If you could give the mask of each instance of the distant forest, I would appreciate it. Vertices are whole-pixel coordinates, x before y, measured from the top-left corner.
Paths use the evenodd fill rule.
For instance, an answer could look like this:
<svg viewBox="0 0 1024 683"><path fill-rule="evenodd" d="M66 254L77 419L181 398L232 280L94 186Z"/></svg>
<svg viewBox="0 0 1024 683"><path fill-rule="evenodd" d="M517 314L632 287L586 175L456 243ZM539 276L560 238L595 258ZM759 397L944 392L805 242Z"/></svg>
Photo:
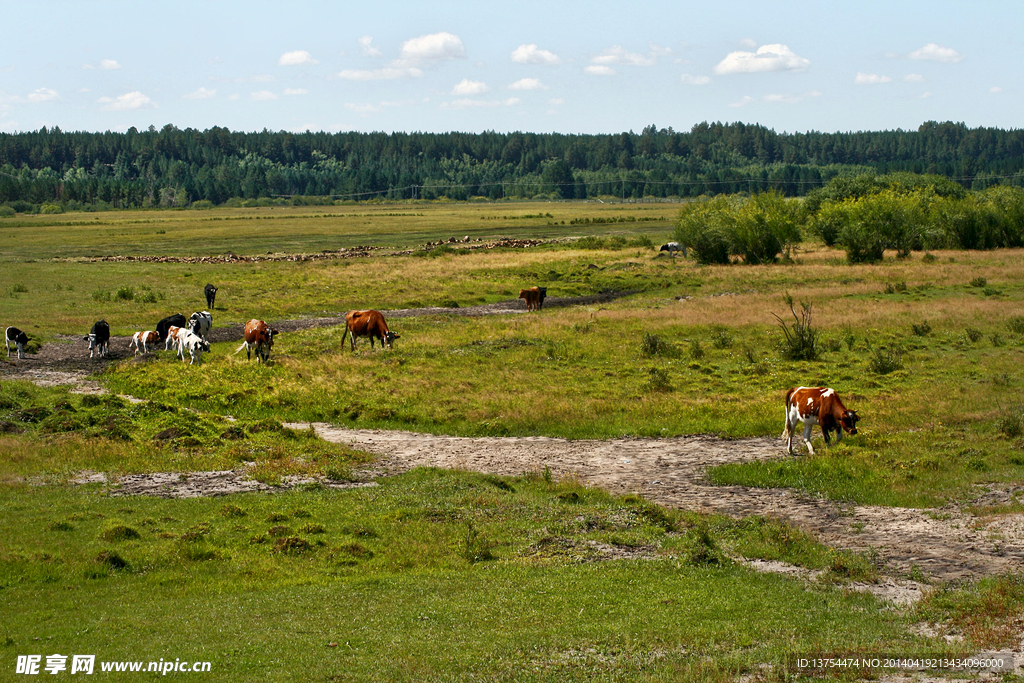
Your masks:
<svg viewBox="0 0 1024 683"><path fill-rule="evenodd" d="M996 184L1024 186L1024 131L966 127L963 123L924 122L916 131L778 133L760 125L704 123L683 132L648 125L640 134L575 135L551 133L344 133L234 132L222 127L180 130L172 125L120 133L64 132L56 128L0 136L0 205L7 211L50 211L204 204L323 203L337 200L515 198L579 199L610 196L629 200L775 191L787 196L801 196L838 176L906 171L947 176L969 189L980 190Z"/></svg>

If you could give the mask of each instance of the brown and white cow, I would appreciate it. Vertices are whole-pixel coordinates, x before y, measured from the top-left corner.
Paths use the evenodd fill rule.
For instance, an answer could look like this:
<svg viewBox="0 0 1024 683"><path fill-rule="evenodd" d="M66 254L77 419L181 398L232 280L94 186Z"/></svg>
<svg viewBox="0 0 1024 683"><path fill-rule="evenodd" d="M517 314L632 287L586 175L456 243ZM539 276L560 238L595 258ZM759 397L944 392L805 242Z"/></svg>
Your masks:
<svg viewBox="0 0 1024 683"><path fill-rule="evenodd" d="M166 330L165 351L173 348L177 351L180 347L180 344L189 330L183 327L171 326Z"/></svg>
<svg viewBox="0 0 1024 683"><path fill-rule="evenodd" d="M377 310L353 310L346 313L346 327L341 342L343 348L346 336L351 334L351 348L354 352L357 337L369 337L373 348L375 339L380 339L382 347L393 348L393 341L401 336L390 331L382 313Z"/></svg>
<svg viewBox="0 0 1024 683"><path fill-rule="evenodd" d="M793 453L792 447L794 431L798 422L804 423L803 439L811 456L815 453L809 441L813 425L821 425L826 445L830 444L830 431L835 431L837 442L841 441L844 430L852 435L857 433L856 424L859 418L855 411L849 410L844 406L834 389L823 387L799 387L788 390L786 397L786 422L782 438L788 437L788 452Z"/></svg>
<svg viewBox="0 0 1024 683"><path fill-rule="evenodd" d="M135 347L135 355L148 352L148 346L155 346L159 341L159 334L155 331L142 331L134 333L132 340L129 344L129 348Z"/></svg>
<svg viewBox="0 0 1024 683"><path fill-rule="evenodd" d="M253 319L246 323L243 330L244 342L234 353L240 352L244 348L247 352L247 358L251 360L251 355L254 350L258 361L266 362L273 345L274 338L278 332L261 320Z"/></svg>
<svg viewBox="0 0 1024 683"><path fill-rule="evenodd" d="M539 310L542 301L541 294L541 288L535 286L531 288L521 290L518 298L524 299L526 303L527 311Z"/></svg>

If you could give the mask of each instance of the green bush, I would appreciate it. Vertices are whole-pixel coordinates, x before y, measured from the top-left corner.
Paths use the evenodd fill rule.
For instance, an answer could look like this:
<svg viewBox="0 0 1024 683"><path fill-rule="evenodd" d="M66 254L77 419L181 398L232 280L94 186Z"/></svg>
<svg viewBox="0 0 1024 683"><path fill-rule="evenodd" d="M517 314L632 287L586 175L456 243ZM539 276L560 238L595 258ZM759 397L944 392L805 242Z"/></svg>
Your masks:
<svg viewBox="0 0 1024 683"><path fill-rule="evenodd" d="M773 314L784 335L780 343L781 356L790 360L817 360L819 356L818 333L811 325L812 307L810 303L801 303L802 312L797 314L792 297L786 295L785 300L795 321L791 325L786 323L780 316Z"/></svg>

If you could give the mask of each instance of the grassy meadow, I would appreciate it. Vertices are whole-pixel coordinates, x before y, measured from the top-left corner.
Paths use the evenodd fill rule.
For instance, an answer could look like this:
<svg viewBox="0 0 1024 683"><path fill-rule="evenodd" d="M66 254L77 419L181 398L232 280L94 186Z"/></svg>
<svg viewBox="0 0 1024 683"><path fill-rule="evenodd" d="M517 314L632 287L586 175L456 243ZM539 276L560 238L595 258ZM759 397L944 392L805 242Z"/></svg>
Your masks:
<svg viewBox="0 0 1024 683"><path fill-rule="evenodd" d="M245 468L266 484L295 473L346 482L368 456L280 426L298 420L459 435L605 437L715 434L727 438L781 434L785 390L794 385L829 385L863 418L856 435L815 455L719 467L709 473L714 483L788 487L862 504L926 507L969 502L982 488L1004 486L1024 478L1024 377L1024 269L1021 251L939 252L871 265L846 265L842 252L806 242L788 264L703 266L656 251L671 235L676 209L669 204L409 204L68 214L0 219L0 326L16 324L38 340L78 344L94 320L106 318L117 336L152 327L166 314L204 309L203 284L219 286L214 326L257 318L273 321L341 314L354 308L462 307L514 299L522 286L547 286L549 298L614 294L606 303L546 308L534 314L392 317L390 327L402 335L391 351L342 348L340 327L281 333L266 367L234 354L238 342L215 344L200 366L185 366L168 353L112 364L91 377L112 391L147 401L81 394L0 378L0 509L7 523L0 539L0 678L11 674L16 655L76 652L111 660L183 658L212 661L211 680L664 680L731 680L743 672L783 681L788 654L825 651L962 652L1003 645L1024 601L1024 584L1009 578L943 589L914 611L897 611L848 587L848 581L878 578L870 558L827 548L782 523L763 519L732 520L661 509L633 496L616 497L535 471L514 479L421 469L370 487L340 491L311 484L283 493L186 500L110 497L99 486L68 483L83 470L117 474ZM224 263L101 261L112 255L185 257L316 253L358 246L380 247L364 258ZM786 298L811 305L820 360L788 361L780 350L791 315ZM757 574L736 562L741 557L776 559L825 572L818 582ZM524 249L419 248L422 244L463 237L562 240ZM918 619L955 624L968 640L955 645L913 634ZM599 547L624 551L626 559L602 560ZM1014 503L988 513L1020 512Z"/></svg>

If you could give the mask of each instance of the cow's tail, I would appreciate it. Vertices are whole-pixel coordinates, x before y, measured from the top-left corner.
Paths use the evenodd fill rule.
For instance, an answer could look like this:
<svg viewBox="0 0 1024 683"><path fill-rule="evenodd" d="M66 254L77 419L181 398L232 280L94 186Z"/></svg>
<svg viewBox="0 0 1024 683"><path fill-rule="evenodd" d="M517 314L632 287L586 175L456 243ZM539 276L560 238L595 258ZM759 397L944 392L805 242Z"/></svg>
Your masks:
<svg viewBox="0 0 1024 683"><path fill-rule="evenodd" d="M247 344L247 342L243 342L243 343L234 353L235 355L239 353L244 349L246 348Z"/></svg>
<svg viewBox="0 0 1024 683"><path fill-rule="evenodd" d="M780 438L786 438L790 437L792 430L789 418L789 409L791 398L796 389L797 388L791 388L786 395L784 407L785 415L785 423L784 430Z"/></svg>
<svg viewBox="0 0 1024 683"><path fill-rule="evenodd" d="M343 330L343 335L341 341L341 349L343 352L344 348L344 344L348 333L348 328L347 324L346 324Z"/></svg>

